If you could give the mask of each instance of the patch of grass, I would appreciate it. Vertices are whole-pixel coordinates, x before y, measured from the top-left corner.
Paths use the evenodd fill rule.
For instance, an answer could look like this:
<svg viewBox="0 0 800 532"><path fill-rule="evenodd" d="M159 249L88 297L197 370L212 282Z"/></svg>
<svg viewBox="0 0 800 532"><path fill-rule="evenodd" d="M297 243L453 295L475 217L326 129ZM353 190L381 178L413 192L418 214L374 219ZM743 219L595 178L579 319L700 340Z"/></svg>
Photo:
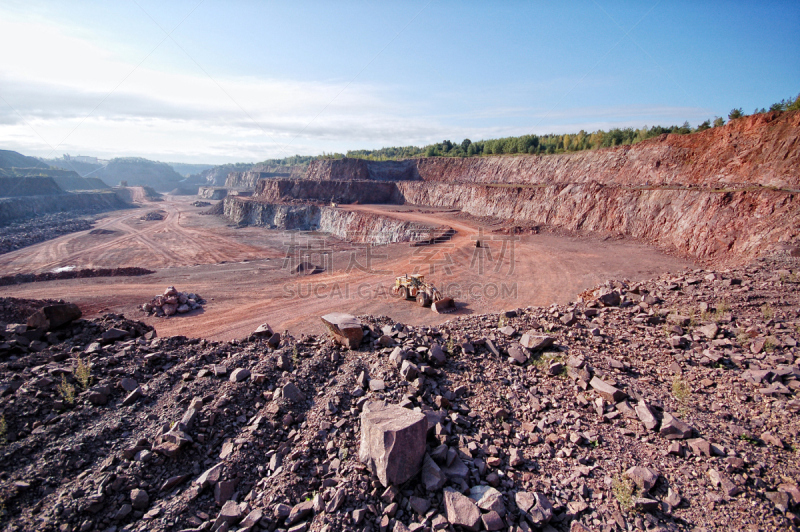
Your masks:
<svg viewBox="0 0 800 532"><path fill-rule="evenodd" d="M769 303L765 303L761 308L762 315L763 319L768 321L769 320L773 319L775 315L775 311L774 310Z"/></svg>
<svg viewBox="0 0 800 532"><path fill-rule="evenodd" d="M501 315L498 320L498 328L502 328L503 327L508 323L508 319L505 316Z"/></svg>
<svg viewBox="0 0 800 532"><path fill-rule="evenodd" d="M672 384L672 394L678 402L684 405L686 404L691 396L692 391L689 383L679 377L674 377Z"/></svg>
<svg viewBox="0 0 800 532"><path fill-rule="evenodd" d="M71 384L67 382L65 375L62 375L62 379L61 383L58 387L58 390L63 400L70 405L74 404L75 400L75 387Z"/></svg>
<svg viewBox="0 0 800 532"><path fill-rule="evenodd" d="M8 442L6 440L7 428L7 424L4 416L0 416L0 445L4 445Z"/></svg>
<svg viewBox="0 0 800 532"><path fill-rule="evenodd" d="M456 346L453 336L449 336L446 346L448 353L453 354Z"/></svg>
<svg viewBox="0 0 800 532"><path fill-rule="evenodd" d="M770 338L766 338L763 347L764 352L769 353L770 353L775 350L776 346Z"/></svg>
<svg viewBox="0 0 800 532"><path fill-rule="evenodd" d="M747 442L751 444L755 445L759 444L757 440L751 436L747 434L741 434L739 437L740 440Z"/></svg>
<svg viewBox="0 0 800 532"><path fill-rule="evenodd" d="M349 456L349 452L347 447L342 447L339 452L338 454L340 461L344 462L348 457Z"/></svg>
<svg viewBox="0 0 800 532"><path fill-rule="evenodd" d="M91 362L80 357L78 357L75 365L73 371L75 377L83 390L88 389L92 381L91 370L92 366Z"/></svg>
<svg viewBox="0 0 800 532"><path fill-rule="evenodd" d="M633 481L621 475L618 475L612 479L612 490L613 494L623 511L628 512L633 509L634 493L634 489L635 485Z"/></svg>
<svg viewBox="0 0 800 532"><path fill-rule="evenodd" d="M299 349L297 345L298 344L294 344L292 350L292 360L294 365L297 366L299 361Z"/></svg>

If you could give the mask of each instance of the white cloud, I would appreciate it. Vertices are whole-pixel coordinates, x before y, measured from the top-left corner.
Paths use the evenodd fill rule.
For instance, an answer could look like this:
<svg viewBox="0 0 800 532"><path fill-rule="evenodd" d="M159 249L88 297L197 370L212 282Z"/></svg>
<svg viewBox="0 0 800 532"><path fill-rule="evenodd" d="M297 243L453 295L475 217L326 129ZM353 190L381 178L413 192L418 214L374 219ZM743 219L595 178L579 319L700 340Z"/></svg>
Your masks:
<svg viewBox="0 0 800 532"><path fill-rule="evenodd" d="M58 26L0 15L0 49L9 52L0 55L0 98L0 146L32 155L58 156L65 152L106 157L135 155L162 160L201 162L257 161L272 157L415 144L469 137L473 140L528 133L571 132L628 125L641 127L643 117L663 117L666 123L674 116L700 120L701 110L689 108L578 108L551 112L533 108L467 108L461 115L424 113L425 101L406 102L395 88L339 81L311 82L243 77L212 80L185 57L190 73L159 70L125 61L89 41L65 33ZM171 50L182 53L167 39L155 53Z"/></svg>

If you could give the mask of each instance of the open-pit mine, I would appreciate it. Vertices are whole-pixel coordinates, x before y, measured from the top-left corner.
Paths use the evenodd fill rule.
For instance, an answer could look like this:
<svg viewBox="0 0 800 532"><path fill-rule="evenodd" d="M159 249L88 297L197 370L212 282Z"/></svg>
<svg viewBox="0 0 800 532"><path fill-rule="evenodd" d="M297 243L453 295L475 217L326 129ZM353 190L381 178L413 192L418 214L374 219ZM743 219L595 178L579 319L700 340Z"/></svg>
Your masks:
<svg viewBox="0 0 800 532"><path fill-rule="evenodd" d="M760 113L689 135L663 135L634 145L565 154L408 159L404 160L318 159L306 164L230 173L224 186L201 186L196 197L54 176L0 177L0 294L0 521L4 530L103 531L440 531L792 530L800 524L800 422L800 306L800 111ZM456 311L442 314L436 304L451 299Z"/></svg>

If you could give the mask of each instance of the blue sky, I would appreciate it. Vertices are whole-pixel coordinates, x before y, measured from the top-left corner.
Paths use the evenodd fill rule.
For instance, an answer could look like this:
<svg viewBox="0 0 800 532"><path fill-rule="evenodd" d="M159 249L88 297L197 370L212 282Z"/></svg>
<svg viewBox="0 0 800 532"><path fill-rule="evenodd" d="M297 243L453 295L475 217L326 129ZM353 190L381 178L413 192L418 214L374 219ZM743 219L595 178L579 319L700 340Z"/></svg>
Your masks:
<svg viewBox="0 0 800 532"><path fill-rule="evenodd" d="M88 154L102 157L137 156L173 161L218 163L357 149L526 134L679 124L687 120L693 125L741 106L746 113L800 93L800 2L673 2L668 0L639 2L450 2L446 1L224 2L213 0L162 3L145 0L114 2L5 2L0 6L0 147L40 156Z"/></svg>

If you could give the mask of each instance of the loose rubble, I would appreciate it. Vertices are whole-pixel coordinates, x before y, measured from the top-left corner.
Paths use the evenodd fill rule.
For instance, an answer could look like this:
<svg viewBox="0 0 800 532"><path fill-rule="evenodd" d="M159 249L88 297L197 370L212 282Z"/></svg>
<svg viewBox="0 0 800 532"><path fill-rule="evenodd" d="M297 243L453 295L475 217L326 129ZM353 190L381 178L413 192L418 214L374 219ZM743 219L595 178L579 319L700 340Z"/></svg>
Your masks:
<svg viewBox="0 0 800 532"><path fill-rule="evenodd" d="M575 304L514 309L502 314L464 316L435 327L410 327L383 317L359 316L335 323L358 323L362 336L356 344L354 330L341 338L283 335L271 346L275 333L266 325L246 339L223 343L179 337L159 338L151 327L112 314L96 320L79 319L46 332L29 328L17 308L35 311L48 305L2 299L0 315L6 322L0 347L0 408L4 430L0 459L0 492L5 530L90 531L316 531L367 530L375 532L461 530L563 531L674 530L793 530L798 528L800 461L797 454L800 377L800 263L781 254L740 269L720 271L695 270L638 283L613 280ZM65 385L75 388L71 403L64 394Z"/></svg>
<svg viewBox="0 0 800 532"><path fill-rule="evenodd" d="M163 295L156 296L150 302L146 303L142 306L142 310L157 317L169 317L178 314L185 314L195 310L201 309L205 302L200 296L194 293L180 292L171 286L166 289Z"/></svg>

